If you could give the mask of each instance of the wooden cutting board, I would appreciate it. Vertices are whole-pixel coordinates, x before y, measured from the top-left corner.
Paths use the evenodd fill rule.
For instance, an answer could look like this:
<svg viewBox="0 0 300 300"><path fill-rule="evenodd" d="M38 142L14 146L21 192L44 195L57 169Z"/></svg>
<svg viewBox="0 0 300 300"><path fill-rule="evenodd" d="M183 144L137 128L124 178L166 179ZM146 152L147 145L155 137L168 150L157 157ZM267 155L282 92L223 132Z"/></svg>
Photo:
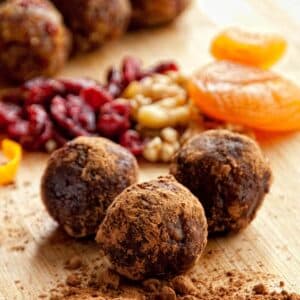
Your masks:
<svg viewBox="0 0 300 300"><path fill-rule="evenodd" d="M174 24L164 28L129 34L91 54L80 56L72 60L60 75L65 76L88 76L101 79L109 65L118 64L123 56L129 54L137 55L148 64L164 58L177 60L186 72L191 72L200 66L212 60L208 51L211 38L222 26L233 25L241 25L255 30L280 32L289 42L288 53L281 63L276 66L276 70L297 81L300 77L300 50L299 25L300 4L299 0L228 0L224 1L214 0L195 1L188 12ZM80 242L69 239L65 242L65 237L46 213L41 203L39 195L39 181L48 155L26 153L15 185L0 189L0 299L36 299L53 287L57 278L65 278L66 272L63 268L66 258L78 253L88 258L97 255L97 246L92 242ZM275 179L272 190L258 216L251 226L239 235L209 240L208 249L219 253L212 259L203 258L198 267L205 272L213 272L216 268L260 271L274 274L286 282L286 288L300 292L300 156L300 134L290 134L279 137L269 137L261 144L272 165ZM152 178L167 172L167 166L144 164L142 168L141 180Z"/></svg>

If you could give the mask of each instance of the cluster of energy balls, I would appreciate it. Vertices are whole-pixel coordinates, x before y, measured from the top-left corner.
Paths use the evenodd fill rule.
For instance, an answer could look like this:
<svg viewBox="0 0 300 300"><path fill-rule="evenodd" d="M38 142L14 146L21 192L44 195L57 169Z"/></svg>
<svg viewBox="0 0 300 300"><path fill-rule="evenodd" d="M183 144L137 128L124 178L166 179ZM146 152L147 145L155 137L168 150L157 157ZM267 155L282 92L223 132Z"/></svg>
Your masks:
<svg viewBox="0 0 300 300"><path fill-rule="evenodd" d="M192 0L67 0L0 0L0 74L13 81L24 81L41 76L52 76L62 68L72 53L89 51L99 47L111 40L119 37L125 33L129 26L133 28L142 28L162 25L176 19Z"/></svg>
<svg viewBox="0 0 300 300"><path fill-rule="evenodd" d="M270 167L256 142L245 136L225 130L212 130L197 135L183 145L174 157L170 167L170 174L144 183L138 183L138 165L134 156L124 148L103 138L85 137L77 138L52 154L43 176L41 186L42 198L50 215L62 226L69 235L79 238L94 234L101 250L107 257L113 269L123 276L131 280L142 280L152 277L170 277L184 272L193 266L205 248L208 236L240 231L252 221L270 187L272 177Z"/></svg>

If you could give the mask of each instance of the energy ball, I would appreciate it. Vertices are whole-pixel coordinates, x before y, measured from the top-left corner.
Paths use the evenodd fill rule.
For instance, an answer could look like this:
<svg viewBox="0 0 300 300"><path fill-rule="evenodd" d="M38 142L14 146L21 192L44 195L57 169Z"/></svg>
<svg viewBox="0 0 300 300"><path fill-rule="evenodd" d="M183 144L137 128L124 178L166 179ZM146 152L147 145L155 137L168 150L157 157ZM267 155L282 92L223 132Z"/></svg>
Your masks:
<svg viewBox="0 0 300 300"><path fill-rule="evenodd" d="M133 11L132 16L132 27L147 27L163 25L163 24L168 23L174 20L177 16L181 14L191 2L191 0L151 0L153 1L145 0L131 0L132 7Z"/></svg>
<svg viewBox="0 0 300 300"><path fill-rule="evenodd" d="M246 227L255 217L257 211L261 205L265 196L269 191L271 183L272 175L270 167L263 155L259 147L255 141L246 136L225 130L211 130L196 136L186 143L176 155L171 164L170 171L178 181L187 187L200 201L204 207L208 223L208 228L209 234L220 233L237 232Z"/></svg>
<svg viewBox="0 0 300 300"><path fill-rule="evenodd" d="M126 188L137 181L138 173L138 167L135 157L124 148L104 138L84 137L79 137L53 153L50 158L42 179L41 186L41 191L42 199L49 213L65 230L71 236L79 238L95 234L106 213L108 206L113 202L114 198Z"/></svg>
<svg viewBox="0 0 300 300"><path fill-rule="evenodd" d="M100 46L107 41L122 35L126 30L130 20L131 8L129 0L51 0L57 7L63 15L67 25L71 30L74 36L76 50L81 51L87 51Z"/></svg>
<svg viewBox="0 0 300 300"><path fill-rule="evenodd" d="M0 71L5 77L15 81L25 81L37 76L50 76L54 74L63 67L69 55L71 42L69 33L64 25L60 14L54 6L47 0L11 0L3 2L0 6Z"/></svg>
<svg viewBox="0 0 300 300"><path fill-rule="evenodd" d="M203 208L197 198L193 196L191 192L176 181L173 176L165 176L151 181L131 186L120 194L109 208L107 214L98 231L96 239L115 271L131 280L142 280L150 277L175 275L184 272L192 266L205 248L207 241L207 224Z"/></svg>

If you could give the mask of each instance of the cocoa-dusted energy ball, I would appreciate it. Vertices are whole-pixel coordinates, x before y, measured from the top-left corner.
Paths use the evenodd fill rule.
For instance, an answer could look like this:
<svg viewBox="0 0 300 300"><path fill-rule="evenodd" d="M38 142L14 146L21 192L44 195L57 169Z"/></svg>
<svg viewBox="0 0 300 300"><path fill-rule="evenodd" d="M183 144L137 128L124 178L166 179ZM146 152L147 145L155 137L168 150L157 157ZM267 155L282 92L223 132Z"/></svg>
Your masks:
<svg viewBox="0 0 300 300"><path fill-rule="evenodd" d="M131 186L120 194L109 208L106 216L100 227L96 237L97 241L115 269L118 273L132 280L141 280L154 276L168 276L184 272L192 266L205 248L207 240L207 224L203 209L197 198L171 176L165 176L151 181Z"/></svg>
<svg viewBox="0 0 300 300"><path fill-rule="evenodd" d="M68 143L62 148L54 152L51 156L41 181L41 191L42 199L49 213L65 230L70 235L74 237L83 237L97 233L98 228L106 213L108 207L117 195L123 191L124 189L137 181L138 171L138 167L135 157L124 148L104 138L80 137Z"/></svg>
<svg viewBox="0 0 300 300"><path fill-rule="evenodd" d="M148 27L162 25L169 22L173 21L176 17L182 13L191 2L191 0L151 0L153 1L145 0L131 0L132 8L133 11L132 16L132 27Z"/></svg>
<svg viewBox="0 0 300 300"><path fill-rule="evenodd" d="M52 1L62 13L66 23L71 30L74 36L76 50L83 51L87 51L100 46L107 41L120 36L126 31L130 18L131 12L131 8L129 0L52 0Z"/></svg>
<svg viewBox="0 0 300 300"><path fill-rule="evenodd" d="M0 6L0 70L6 78L17 81L23 81L40 76L49 76L54 75L57 71L63 67L69 55L71 42L69 33L65 27L60 14L54 6L48 0L12 0L3 2Z"/></svg>
<svg viewBox="0 0 300 300"><path fill-rule="evenodd" d="M204 207L208 223L209 234L218 233L237 232L246 227L254 218L258 209L261 205L265 196L269 191L272 177L270 167L255 141L246 136L225 130L211 130L198 135L187 142L177 154L172 162L170 170L172 175L180 182L191 190L193 194L197 196Z"/></svg>

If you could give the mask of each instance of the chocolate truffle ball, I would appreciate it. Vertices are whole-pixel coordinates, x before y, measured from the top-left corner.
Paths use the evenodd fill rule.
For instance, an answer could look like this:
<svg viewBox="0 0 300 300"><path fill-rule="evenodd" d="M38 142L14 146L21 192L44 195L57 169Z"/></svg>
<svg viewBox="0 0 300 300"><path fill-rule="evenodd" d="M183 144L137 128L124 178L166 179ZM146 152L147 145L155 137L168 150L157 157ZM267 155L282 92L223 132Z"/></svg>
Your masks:
<svg viewBox="0 0 300 300"><path fill-rule="evenodd" d="M145 0L131 0L132 7L133 11L132 16L132 27L143 27L156 26L164 24L172 21L185 10L188 5L190 4L191 0L151 0L153 1Z"/></svg>
<svg viewBox="0 0 300 300"><path fill-rule="evenodd" d="M86 51L100 46L104 43L123 34L126 30L130 20L131 12L131 8L129 0L52 0L63 15L66 23L72 32L74 36L76 50L82 51Z"/></svg>
<svg viewBox="0 0 300 300"><path fill-rule="evenodd" d="M186 143L176 155L170 167L171 174L180 182L191 190L194 195L196 195L204 207L208 223L209 234L218 233L237 232L246 227L254 218L258 209L261 205L265 196L269 191L272 177L270 167L256 142L248 137L225 130L211 130L196 136Z"/></svg>
<svg viewBox="0 0 300 300"><path fill-rule="evenodd" d="M49 213L65 230L70 235L74 237L84 237L90 235L95 234L106 213L108 207L117 195L123 191L124 189L137 181L138 174L138 167L135 157L124 148L104 138L80 137L68 143L62 148L54 152L51 156L41 181L41 191L42 199Z"/></svg>
<svg viewBox="0 0 300 300"><path fill-rule="evenodd" d="M40 76L50 76L54 74L63 67L68 57L71 42L69 33L63 24L62 17L55 7L48 0L13 0L6 1L0 5L0 70L6 78L17 81L23 81Z"/></svg>
<svg viewBox="0 0 300 300"><path fill-rule="evenodd" d="M185 271L192 266L205 248L207 240L207 224L202 205L189 191L175 180L173 176L165 176L151 181L131 186L120 194L109 208L106 216L100 227L96 237L97 241L111 263L115 271L131 280L142 280L149 277L174 275Z"/></svg>

